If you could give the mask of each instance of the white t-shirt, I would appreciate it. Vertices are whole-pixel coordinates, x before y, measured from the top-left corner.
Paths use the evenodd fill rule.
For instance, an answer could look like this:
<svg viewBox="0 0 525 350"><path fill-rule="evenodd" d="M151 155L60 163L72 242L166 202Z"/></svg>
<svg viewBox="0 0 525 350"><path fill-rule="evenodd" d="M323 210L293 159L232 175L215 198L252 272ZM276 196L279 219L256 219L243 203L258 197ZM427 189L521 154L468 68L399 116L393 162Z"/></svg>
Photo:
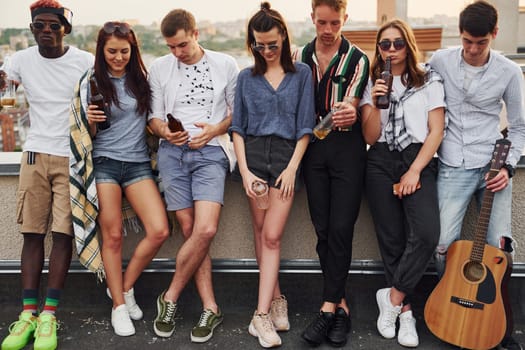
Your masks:
<svg viewBox="0 0 525 350"><path fill-rule="evenodd" d="M179 88L177 92L177 98L175 102L174 108L176 115L182 122L184 127L189 133L190 137L201 133L202 129L194 126L194 123L199 122L210 123L212 114L213 98L213 84L211 78L210 67L205 55L201 60L195 64L189 65L179 62L180 76Z"/></svg>
<svg viewBox="0 0 525 350"><path fill-rule="evenodd" d="M402 102L403 104L405 126L408 134L411 136L414 143L423 143L428 135L428 112L436 108L445 107L444 92L442 82L432 82L426 87L417 91L412 95ZM389 119L389 109L381 109L381 135L377 142L386 142L385 133L385 127ZM402 83L400 76L394 76L393 87L392 93L399 99L403 94L406 88ZM371 89L373 84L370 78L362 99L360 105L368 104L372 105Z"/></svg>
<svg viewBox="0 0 525 350"><path fill-rule="evenodd" d="M66 53L58 58L51 59L41 56L36 45L27 49L16 52L10 59L4 68L9 78L20 82L23 86L29 105L30 127L23 151L29 151L67 157L69 156L69 111L75 87L81 76L94 64L94 55L70 46Z"/></svg>

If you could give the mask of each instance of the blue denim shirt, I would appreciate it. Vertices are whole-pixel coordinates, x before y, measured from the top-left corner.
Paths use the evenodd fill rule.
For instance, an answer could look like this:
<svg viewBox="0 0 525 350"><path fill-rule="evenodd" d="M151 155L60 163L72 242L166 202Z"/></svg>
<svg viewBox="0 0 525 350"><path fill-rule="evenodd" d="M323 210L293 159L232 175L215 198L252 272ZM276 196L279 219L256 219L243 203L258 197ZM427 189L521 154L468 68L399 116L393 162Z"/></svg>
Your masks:
<svg viewBox="0 0 525 350"><path fill-rule="evenodd" d="M249 136L263 136L274 135L290 140L297 140L307 134L311 134L315 121L314 97L311 72L308 66L300 62L295 62L296 73L287 72L276 91L262 75L252 75L251 68L246 68L240 72L237 83L236 90L232 123L228 133L236 132L243 137Z"/></svg>

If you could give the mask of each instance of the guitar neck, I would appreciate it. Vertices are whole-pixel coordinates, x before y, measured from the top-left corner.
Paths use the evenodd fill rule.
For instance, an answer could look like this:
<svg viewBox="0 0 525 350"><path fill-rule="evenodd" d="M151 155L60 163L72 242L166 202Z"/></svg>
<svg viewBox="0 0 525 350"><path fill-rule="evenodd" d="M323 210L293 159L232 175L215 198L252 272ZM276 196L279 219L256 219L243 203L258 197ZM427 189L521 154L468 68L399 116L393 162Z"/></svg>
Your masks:
<svg viewBox="0 0 525 350"><path fill-rule="evenodd" d="M481 207L479 215L478 221L475 228L473 248L471 254L471 260L481 262L483 259L484 247L486 243L486 237L488 230L494 197L494 192L489 190L485 189L483 196ZM493 178L499 171L491 169L489 175L489 179Z"/></svg>
<svg viewBox="0 0 525 350"><path fill-rule="evenodd" d="M478 221L475 229L474 242L471 254L471 260L479 262L483 260L484 249L493 204L494 195L495 193L489 190L485 189L483 195L482 203ZM510 150L511 142L506 139L500 139L496 141L490 165L490 172L489 170L487 181L495 177L504 164Z"/></svg>

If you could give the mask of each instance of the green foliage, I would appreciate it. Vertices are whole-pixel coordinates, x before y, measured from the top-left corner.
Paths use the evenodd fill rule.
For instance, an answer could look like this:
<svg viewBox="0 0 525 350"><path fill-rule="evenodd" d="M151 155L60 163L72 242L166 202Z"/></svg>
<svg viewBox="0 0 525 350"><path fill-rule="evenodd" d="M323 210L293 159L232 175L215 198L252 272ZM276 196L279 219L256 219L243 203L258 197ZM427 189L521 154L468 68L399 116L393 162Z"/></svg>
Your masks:
<svg viewBox="0 0 525 350"><path fill-rule="evenodd" d="M164 40L159 30L140 25L137 25L133 28L139 41L142 54L147 54L158 57L169 53ZM225 34L219 32L214 35L201 35L200 40L200 44L207 49L223 52L245 52L245 34L240 32L240 36L236 38L232 38ZM84 50L94 53L99 26L85 26L82 30L74 28L73 32L64 39L66 43ZM0 38L0 45L10 45L9 37L22 34L28 37L29 45L34 45L34 40L31 32L27 29L22 29L8 28L1 31ZM312 28L298 37L292 37L294 45L301 46L310 41L314 36L316 32ZM16 44L15 50L21 49L20 44Z"/></svg>

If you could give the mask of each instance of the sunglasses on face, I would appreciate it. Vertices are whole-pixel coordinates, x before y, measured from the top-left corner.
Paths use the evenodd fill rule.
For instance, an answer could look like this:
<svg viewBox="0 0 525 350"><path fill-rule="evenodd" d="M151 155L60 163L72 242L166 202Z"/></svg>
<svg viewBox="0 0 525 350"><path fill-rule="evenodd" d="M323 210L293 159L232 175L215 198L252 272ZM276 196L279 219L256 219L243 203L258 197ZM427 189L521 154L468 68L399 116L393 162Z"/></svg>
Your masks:
<svg viewBox="0 0 525 350"><path fill-rule="evenodd" d="M122 34L126 35L130 33L131 29L130 25L124 22L106 22L103 27L104 32L107 34L112 34L116 32L117 31Z"/></svg>
<svg viewBox="0 0 525 350"><path fill-rule="evenodd" d="M32 23L33 28L37 30L42 30L47 26L45 25L49 25L49 28L53 31L60 31L63 26L62 24L58 23L46 23L38 21Z"/></svg>
<svg viewBox="0 0 525 350"><path fill-rule="evenodd" d="M266 48L271 51L276 51L279 47L279 45L275 44L270 44L266 45L262 44L252 44L252 49L257 52L263 52Z"/></svg>
<svg viewBox="0 0 525 350"><path fill-rule="evenodd" d="M403 39L395 39L394 41L386 40L386 39L379 42L378 45L381 50L386 51L390 50L390 49L393 43L393 45L395 50L401 50L405 48L406 46L406 41Z"/></svg>

